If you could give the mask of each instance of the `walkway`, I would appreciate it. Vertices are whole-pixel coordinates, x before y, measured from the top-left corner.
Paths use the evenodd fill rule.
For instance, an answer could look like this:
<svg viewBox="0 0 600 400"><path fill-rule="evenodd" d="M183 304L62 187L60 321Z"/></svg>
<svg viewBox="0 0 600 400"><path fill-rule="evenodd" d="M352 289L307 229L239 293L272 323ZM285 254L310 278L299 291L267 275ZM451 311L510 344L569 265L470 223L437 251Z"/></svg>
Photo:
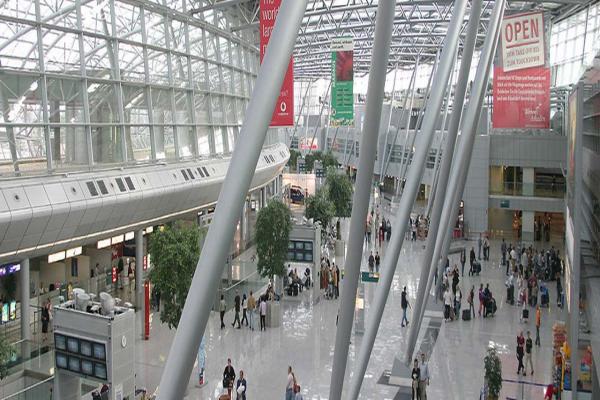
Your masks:
<svg viewBox="0 0 600 400"><path fill-rule="evenodd" d="M221 391L222 372L229 356L236 371L243 369L248 379L248 399L279 400L283 398L288 364L294 368L305 399L324 399L328 397L335 336L335 323L338 305L337 300L326 300L322 298L313 305L306 296L300 301L283 301L283 319L281 328L269 329L265 332L233 329L230 324L234 317L230 312L225 317L229 324L225 330L220 330L218 313L211 315L206 333L207 365L206 375L209 382L202 388L196 388L197 370L192 375L188 389L188 399L215 399ZM498 302L498 311L495 317L486 319L478 318L468 322L458 321L442 324L433 353L430 358L431 384L427 392L430 399L477 399L483 383L483 359L486 348L492 343L499 347L503 366L504 383L501 398L526 399L530 400L543 399L542 387L533 384L546 385L551 379L550 365L552 357L551 324L558 319L564 320L563 311L555 307L556 291L554 283L549 284L551 307L543 311L541 336L542 346L534 349L535 376L516 377L517 361L515 356L516 336L520 330L535 330L533 317L526 325L519 322L519 309L505 303L504 269L499 267L499 242L491 241L491 262L484 262L481 276L466 277L459 282L465 299L470 286L488 282ZM403 286L407 286L410 298L415 299L425 242L405 242L398 264L383 319L362 388L362 399L408 399L401 387L383 384L396 357L403 355L409 330L400 326L400 296ZM137 343L137 386L154 390L159 381L174 333L158 321L158 316L154 313L150 340ZM361 342L361 335L353 334L349 355L348 370L352 372L357 349ZM368 282L365 286L366 311L367 315L376 284ZM477 245L473 242L465 242L465 246ZM366 258L362 264L366 270ZM385 255L385 245L381 252Z"/></svg>

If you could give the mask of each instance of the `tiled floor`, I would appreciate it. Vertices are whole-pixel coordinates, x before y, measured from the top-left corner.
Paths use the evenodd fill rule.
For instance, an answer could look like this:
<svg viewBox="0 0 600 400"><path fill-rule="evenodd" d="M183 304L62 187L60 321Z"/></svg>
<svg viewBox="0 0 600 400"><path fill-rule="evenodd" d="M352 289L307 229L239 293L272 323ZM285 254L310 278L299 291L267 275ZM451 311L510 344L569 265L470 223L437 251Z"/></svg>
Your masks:
<svg viewBox="0 0 600 400"><path fill-rule="evenodd" d="M232 329L230 324L224 331L219 329L218 314L212 313L206 332L207 364L207 384L202 388L195 387L198 372L195 368L188 389L188 399L215 399L222 390L220 384L226 359L230 357L236 370L243 369L248 380L248 399L281 400L284 396L287 365L293 366L306 399L327 399L329 390L338 304L337 300L326 300L322 298L312 305L308 294L300 301L284 301L282 326L264 332ZM549 284L551 301L550 309L543 309L541 347L534 350L535 375L522 378L516 376L517 363L515 355L516 335L520 330L536 330L532 318L526 325L519 322L519 309L505 303L504 269L499 267L499 242L492 241L491 262L484 262L482 274L473 278L465 277L460 283L465 299L469 286L488 282L498 302L498 311L495 317L486 319L478 318L468 322L458 321L442 324L430 361L431 381L428 393L430 399L477 399L483 383L483 356L488 345L494 344L500 349L504 378L525 383L504 382L501 398L528 399L543 399L542 386L550 381L551 343L551 327L554 320L563 319L562 311L556 308L556 290L554 282ZM361 391L361 399L406 399L400 387L383 384L386 380L382 375L391 369L395 358L401 356L405 348L408 330L400 327L400 294L403 286L407 286L411 299L416 295L425 242L405 242L398 263L384 316ZM155 313L150 340L137 343L137 386L155 390L165 363L174 333L159 322ZM348 370L353 371L356 352L361 343L361 336L354 333L350 349ZM365 287L366 314L377 284L367 283ZM225 317L230 323L234 317L229 312Z"/></svg>

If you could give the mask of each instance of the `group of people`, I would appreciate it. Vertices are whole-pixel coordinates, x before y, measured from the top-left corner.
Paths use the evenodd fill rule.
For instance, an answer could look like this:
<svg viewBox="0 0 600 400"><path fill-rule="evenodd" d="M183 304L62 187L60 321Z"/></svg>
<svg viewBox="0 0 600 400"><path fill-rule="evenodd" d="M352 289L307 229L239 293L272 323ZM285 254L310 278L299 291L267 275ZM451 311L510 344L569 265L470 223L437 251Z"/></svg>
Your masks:
<svg viewBox="0 0 600 400"><path fill-rule="evenodd" d="M372 210L367 216L367 220L365 222L365 242L370 245L373 231L375 229L375 243L381 247L384 241L389 241L391 237L392 227L390 220L383 217L380 213L379 209L379 205L377 205L376 210Z"/></svg>
<svg viewBox="0 0 600 400"><path fill-rule="evenodd" d="M430 376L427 362L424 353L421 353L421 362L416 358L414 359L413 368L411 373L412 383L412 400L427 400L427 387L430 382Z"/></svg>
<svg viewBox="0 0 600 400"><path fill-rule="evenodd" d="M288 295L295 296L302 292L303 288L308 288L312 285L311 279L311 275L310 268L306 268L302 276L299 275L296 268L292 268L290 264L288 267L287 281L285 285L288 289L287 288Z"/></svg>
<svg viewBox="0 0 600 400"><path fill-rule="evenodd" d="M231 326L234 328L237 322L237 329L241 329L242 325L244 325L254 331L254 322L255 314L258 313L260 320L260 331L266 330L267 301L273 296L273 290L271 284L266 293L258 297L258 303L251 290L248 297L244 292L243 297L240 297L239 293L236 289L236 294L234 300L234 319ZM221 329L225 328L224 318L227 308L227 304L224 295L221 295L219 306ZM242 318L240 320L240 310L242 314Z"/></svg>
<svg viewBox="0 0 600 400"><path fill-rule="evenodd" d="M481 260L482 248L483 250L483 260L485 261L489 261L489 254L490 244L488 236L486 234L485 236L480 233L479 235L478 242L478 259Z"/></svg>
<svg viewBox="0 0 600 400"><path fill-rule="evenodd" d="M340 271L339 267L334 263L332 263L328 257L322 257L320 265L321 265L320 278L320 288L324 293L326 299L337 299L339 295Z"/></svg>
<svg viewBox="0 0 600 400"><path fill-rule="evenodd" d="M529 366L531 371L530 374L533 375L534 373L532 358L533 344L533 339L531 338L530 331L527 331L527 339L525 339L523 335L523 330L517 336L517 348L516 353L518 362L518 366L517 375L523 374L523 376L527 376L527 366ZM523 361L525 358L525 364Z"/></svg>
<svg viewBox="0 0 600 400"><path fill-rule="evenodd" d="M410 236L410 241L415 241L418 239L424 240L427 236L427 233L429 225L429 219L425 216L419 214L415 218L411 214L409 221L409 226L406 234Z"/></svg>

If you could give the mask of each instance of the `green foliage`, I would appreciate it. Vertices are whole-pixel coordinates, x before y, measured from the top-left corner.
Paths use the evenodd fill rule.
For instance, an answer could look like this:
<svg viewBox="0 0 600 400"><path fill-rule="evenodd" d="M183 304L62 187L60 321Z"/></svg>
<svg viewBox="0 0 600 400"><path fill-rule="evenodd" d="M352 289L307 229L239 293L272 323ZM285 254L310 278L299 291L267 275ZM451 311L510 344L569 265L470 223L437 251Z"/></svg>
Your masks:
<svg viewBox="0 0 600 400"><path fill-rule="evenodd" d="M327 227L334 216L335 210L333 203L329 200L326 188L324 187L317 190L314 196L309 196L305 201L306 208L305 209L305 214L306 218L310 219L312 218L315 222L319 221L324 229Z"/></svg>
<svg viewBox="0 0 600 400"><path fill-rule="evenodd" d="M4 379L8 373L8 364L11 360L14 353L14 349L9 343L6 337L2 336L0 338L0 380Z"/></svg>
<svg viewBox="0 0 600 400"><path fill-rule="evenodd" d="M150 272L150 279L155 288L160 294L161 310L160 317L161 321L167 323L170 329L177 328L200 254L199 244L201 236L206 234L197 227L178 223L165 225L163 230L157 230L150 237L148 251L151 257L153 266Z"/></svg>
<svg viewBox="0 0 600 400"><path fill-rule="evenodd" d="M290 235L292 227L291 213L287 205L277 199L273 199L264 208L260 210L257 216L255 237L258 257L257 270L262 277L285 276L285 263Z"/></svg>
<svg viewBox="0 0 600 400"><path fill-rule="evenodd" d="M494 347L489 347L487 351L486 355L484 359L485 377L488 385L489 397L497 399L500 393L502 386L502 368L501 361Z"/></svg>
<svg viewBox="0 0 600 400"><path fill-rule="evenodd" d="M346 174L338 172L335 168L329 168L327 172L326 181L327 194L329 199L333 204L334 208L334 216L340 218L351 217L353 189L352 184Z"/></svg>
<svg viewBox="0 0 600 400"><path fill-rule="evenodd" d="M296 170L297 168L297 160L300 155L300 152L296 150L292 149L290 149L290 157L288 161L288 165L292 171Z"/></svg>
<svg viewBox="0 0 600 400"><path fill-rule="evenodd" d="M326 170L330 167L338 167L338 162L334 155L330 152L324 153L320 151L316 151L310 153L305 156L305 165L306 171L312 171L314 167L314 162L318 160L322 162L324 170Z"/></svg>

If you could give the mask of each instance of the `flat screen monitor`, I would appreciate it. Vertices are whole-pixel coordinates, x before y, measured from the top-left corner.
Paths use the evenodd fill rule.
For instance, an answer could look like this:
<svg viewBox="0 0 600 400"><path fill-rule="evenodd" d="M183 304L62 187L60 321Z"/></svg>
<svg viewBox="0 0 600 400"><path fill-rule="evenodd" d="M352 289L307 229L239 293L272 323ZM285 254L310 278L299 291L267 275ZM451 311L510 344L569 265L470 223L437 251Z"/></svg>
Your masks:
<svg viewBox="0 0 600 400"><path fill-rule="evenodd" d="M68 368L70 371L79 373L81 370L80 360L78 357L70 356L68 358Z"/></svg>
<svg viewBox="0 0 600 400"><path fill-rule="evenodd" d="M80 343L80 351L81 355L88 357L92 357L92 345L90 342L83 340L81 340Z"/></svg>
<svg viewBox="0 0 600 400"><path fill-rule="evenodd" d="M81 360L81 372L86 375L89 376L93 376L93 362L89 360Z"/></svg>
<svg viewBox="0 0 600 400"><path fill-rule="evenodd" d="M305 242L304 247L305 250L311 250L312 252L313 246L312 242Z"/></svg>
<svg viewBox="0 0 600 400"><path fill-rule="evenodd" d="M10 304L6 303L2 305L2 310L1 321L3 324L8 322L9 320L9 305Z"/></svg>
<svg viewBox="0 0 600 400"><path fill-rule="evenodd" d="M100 360L106 360L105 344L93 343L93 357Z"/></svg>
<svg viewBox="0 0 600 400"><path fill-rule="evenodd" d="M107 376L106 365L103 363L94 363L94 376L99 379L103 380L107 380Z"/></svg>
<svg viewBox="0 0 600 400"><path fill-rule="evenodd" d="M304 242L298 241L296 241L295 244L295 248L300 250L304 249Z"/></svg>
<svg viewBox="0 0 600 400"><path fill-rule="evenodd" d="M79 341L77 338L69 337L67 339L67 350L72 353L79 353Z"/></svg>
<svg viewBox="0 0 600 400"><path fill-rule="evenodd" d="M66 369L68 368L67 357L65 354L57 352L55 357L56 365L57 368Z"/></svg>
<svg viewBox="0 0 600 400"><path fill-rule="evenodd" d="M16 301L14 300L10 302L9 309L9 319L12 321L16 320Z"/></svg>
<svg viewBox="0 0 600 400"><path fill-rule="evenodd" d="M65 350L67 349L66 344L66 337L63 335L59 334L55 334L54 336L55 344L55 349L58 350Z"/></svg>
<svg viewBox="0 0 600 400"><path fill-rule="evenodd" d="M312 253L305 253L305 256L304 254L305 261L311 262L313 261L313 257Z"/></svg>
<svg viewBox="0 0 600 400"><path fill-rule="evenodd" d="M298 261L304 261L304 254L300 252L299 252L295 254L295 260Z"/></svg>

